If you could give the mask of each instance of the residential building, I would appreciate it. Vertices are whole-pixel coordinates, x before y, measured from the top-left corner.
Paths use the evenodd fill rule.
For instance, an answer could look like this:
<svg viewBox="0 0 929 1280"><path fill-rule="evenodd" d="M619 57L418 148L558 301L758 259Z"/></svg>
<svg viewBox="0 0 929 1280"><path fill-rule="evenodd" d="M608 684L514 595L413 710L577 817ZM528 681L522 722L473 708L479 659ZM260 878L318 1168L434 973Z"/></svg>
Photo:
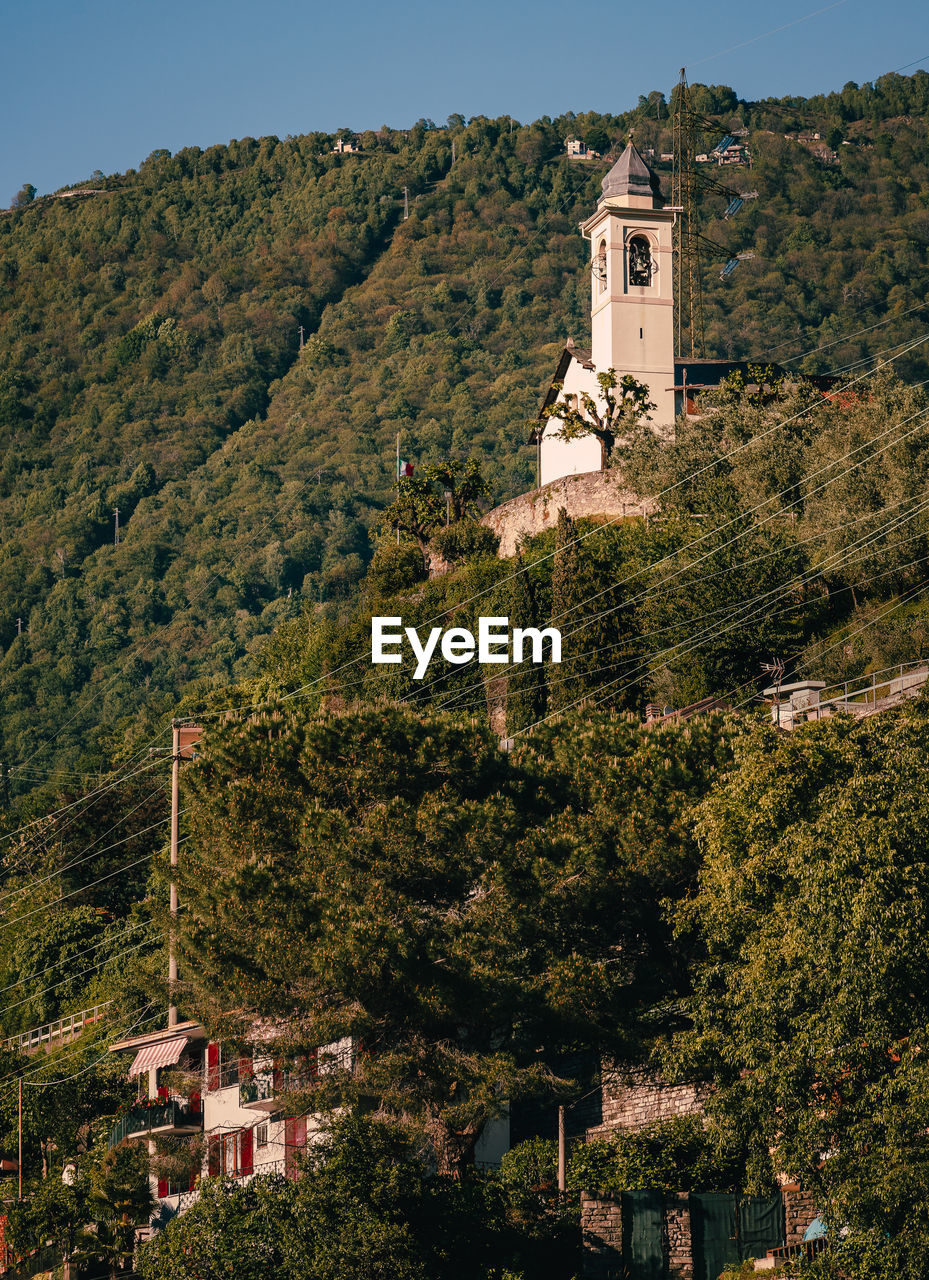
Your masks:
<svg viewBox="0 0 929 1280"><path fill-rule="evenodd" d="M156 1157L158 1137L201 1138L190 1171L174 1183L156 1171L152 1176L152 1191L157 1203L152 1225L156 1228L192 1203L204 1178L223 1175L247 1180L258 1174L277 1173L296 1177L300 1155L323 1128L320 1115L287 1115L286 1096L310 1083L319 1074L354 1067L355 1050L350 1038L321 1047L300 1069L284 1070L259 1044L248 1055L237 1054L210 1038L201 1023L187 1021L112 1044L109 1052L133 1055L127 1074L139 1082L139 1097L113 1122L109 1144L135 1140L147 1141L150 1154Z"/></svg>

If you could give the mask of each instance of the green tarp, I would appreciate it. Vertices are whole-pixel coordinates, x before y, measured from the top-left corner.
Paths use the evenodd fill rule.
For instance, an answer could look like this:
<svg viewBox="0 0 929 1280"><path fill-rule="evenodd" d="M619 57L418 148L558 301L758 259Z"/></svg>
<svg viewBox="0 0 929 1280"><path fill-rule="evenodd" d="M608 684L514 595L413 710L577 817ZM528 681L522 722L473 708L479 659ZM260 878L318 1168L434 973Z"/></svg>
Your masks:
<svg viewBox="0 0 929 1280"><path fill-rule="evenodd" d="M780 1197L738 1197L732 1194L696 1193L690 1196L692 1238L695 1280L718 1280L719 1273L728 1266L752 1258L762 1257L770 1249L783 1245L785 1239L783 1205Z"/></svg>
<svg viewBox="0 0 929 1280"><path fill-rule="evenodd" d="M623 1259L629 1280L663 1280L665 1273L662 1237L663 1195L659 1191L642 1190L623 1193L621 1200L623 1231Z"/></svg>

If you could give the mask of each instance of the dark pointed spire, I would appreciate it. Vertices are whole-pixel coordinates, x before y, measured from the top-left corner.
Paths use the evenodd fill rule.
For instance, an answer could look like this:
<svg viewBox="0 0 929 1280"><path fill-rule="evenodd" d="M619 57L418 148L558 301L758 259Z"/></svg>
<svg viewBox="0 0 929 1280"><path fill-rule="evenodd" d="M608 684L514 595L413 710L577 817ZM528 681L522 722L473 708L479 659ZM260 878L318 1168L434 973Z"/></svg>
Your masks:
<svg viewBox="0 0 929 1280"><path fill-rule="evenodd" d="M620 157L602 181L602 200L636 196L650 197L657 207L663 203L658 177L650 169L631 141Z"/></svg>

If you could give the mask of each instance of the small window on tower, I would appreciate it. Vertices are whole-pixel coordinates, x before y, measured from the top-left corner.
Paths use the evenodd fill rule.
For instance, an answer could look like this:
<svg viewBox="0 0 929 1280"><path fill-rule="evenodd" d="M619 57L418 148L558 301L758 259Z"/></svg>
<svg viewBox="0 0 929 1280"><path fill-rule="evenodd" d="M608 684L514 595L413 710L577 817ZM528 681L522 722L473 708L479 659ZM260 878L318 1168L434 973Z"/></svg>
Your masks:
<svg viewBox="0 0 929 1280"><path fill-rule="evenodd" d="M643 236L634 236L628 243L628 263L629 285L641 287L650 285L653 267L650 246L648 240Z"/></svg>
<svg viewBox="0 0 929 1280"><path fill-rule="evenodd" d="M594 264L594 274L598 282L598 292L602 293L607 289L607 253L605 240L601 240Z"/></svg>

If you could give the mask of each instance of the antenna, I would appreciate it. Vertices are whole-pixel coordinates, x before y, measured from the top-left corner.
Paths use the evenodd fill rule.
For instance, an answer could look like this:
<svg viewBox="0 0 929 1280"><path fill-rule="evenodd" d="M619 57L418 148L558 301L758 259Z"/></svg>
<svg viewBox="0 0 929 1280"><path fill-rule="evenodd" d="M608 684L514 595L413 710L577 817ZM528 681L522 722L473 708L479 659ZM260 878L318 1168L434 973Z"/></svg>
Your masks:
<svg viewBox="0 0 929 1280"><path fill-rule="evenodd" d="M409 207L408 186L403 186L404 204L404 209L403 220L407 220L409 216Z"/></svg>
<svg viewBox="0 0 929 1280"><path fill-rule="evenodd" d="M117 507L114 511L114 545L119 547L120 543L119 513L119 510Z"/></svg>
<svg viewBox="0 0 929 1280"><path fill-rule="evenodd" d="M695 187L695 132L697 121L691 102L686 76L686 69L682 67L674 101L672 132L673 144L672 205L681 210L675 222L675 245L676 343L678 355L698 359L704 350L704 316L701 271L700 238Z"/></svg>

